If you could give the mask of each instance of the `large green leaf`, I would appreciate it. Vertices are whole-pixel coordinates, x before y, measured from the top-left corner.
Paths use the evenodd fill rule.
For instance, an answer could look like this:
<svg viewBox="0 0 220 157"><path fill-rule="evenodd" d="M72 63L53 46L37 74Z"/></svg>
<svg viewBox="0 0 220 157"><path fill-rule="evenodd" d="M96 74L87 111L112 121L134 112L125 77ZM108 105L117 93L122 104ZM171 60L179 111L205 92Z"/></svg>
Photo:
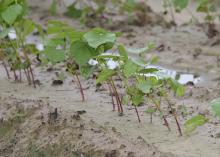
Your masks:
<svg viewBox="0 0 220 157"><path fill-rule="evenodd" d="M74 42L71 46L70 51L70 57L74 59L78 65L83 66L87 64L89 60L98 55L98 54L95 49L91 48L87 43L80 41L76 41L78 42Z"/></svg>
<svg viewBox="0 0 220 157"><path fill-rule="evenodd" d="M98 76L97 80L96 81L97 84L102 83L105 81L106 81L112 76L115 74L115 71L110 69L104 69Z"/></svg>
<svg viewBox="0 0 220 157"><path fill-rule="evenodd" d="M199 126L203 125L204 124L208 121L208 119L201 115L197 115L188 120L184 123L186 133L189 133L193 131Z"/></svg>
<svg viewBox="0 0 220 157"><path fill-rule="evenodd" d="M220 98L216 99L215 99L211 102L211 106L213 111L215 115L216 116L220 117Z"/></svg>
<svg viewBox="0 0 220 157"><path fill-rule="evenodd" d="M128 77L132 76L133 75L137 72L139 66L132 61L131 60L127 60L124 67L123 71L125 76Z"/></svg>
<svg viewBox="0 0 220 157"><path fill-rule="evenodd" d="M44 50L44 54L45 54L49 61L50 62L53 64L64 61L65 59L65 55L64 50L56 49L53 47L46 47L45 52Z"/></svg>
<svg viewBox="0 0 220 157"><path fill-rule="evenodd" d="M14 4L14 5L9 6L6 10L1 13L2 18L3 18L6 23L11 25L12 24L14 23L17 18L22 12L22 6L18 4Z"/></svg>
<svg viewBox="0 0 220 157"><path fill-rule="evenodd" d="M114 43L116 40L116 34L108 32L103 29L99 28L96 28L84 34L84 37L87 42L88 42L89 46L90 46L96 49L97 48L101 45L109 43Z"/></svg>

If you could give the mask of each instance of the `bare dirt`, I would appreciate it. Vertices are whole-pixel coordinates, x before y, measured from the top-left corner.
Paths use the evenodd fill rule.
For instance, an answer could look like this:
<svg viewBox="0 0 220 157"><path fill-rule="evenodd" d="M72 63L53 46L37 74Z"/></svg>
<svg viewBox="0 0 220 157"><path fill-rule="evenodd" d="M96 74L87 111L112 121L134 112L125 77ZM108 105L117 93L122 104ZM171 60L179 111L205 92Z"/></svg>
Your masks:
<svg viewBox="0 0 220 157"><path fill-rule="evenodd" d="M117 112L112 112L111 98L106 86L102 86L98 92L93 79L83 81L83 87L85 88L86 102L81 102L80 93L70 75L61 86L52 86L52 80L56 79L56 69L49 72L42 68L36 67L34 72L41 85L35 89L29 86L25 82L21 83L16 83L11 80L7 80L2 67L0 67L0 124L4 124L10 119L12 119L8 129L10 130L8 135L1 136L2 132L0 126L0 156L62 156L74 156L116 157L120 156L133 157L149 157L153 156L168 157L176 156L181 157L216 157L220 156L219 140L220 128L219 129L220 121L212 116L210 109L209 102L220 95L219 62L219 55L220 44L217 37L212 39L208 38L204 30L206 26L200 25L185 25L190 18L184 13L181 15L177 15L177 20L182 17L176 28L173 27L169 28L158 25L149 25L141 26L124 25L116 29L124 33L118 41L132 47L142 47L148 42L156 42L158 49L146 55L146 59L157 55L160 57L159 64L165 67L197 74L203 76L204 80L198 85L191 87L187 87L186 95L182 98L178 99L172 98L172 102L175 102L177 106L185 105L188 114L178 113L181 125L183 126L184 121L199 113L210 119L208 123L198 129L192 134L179 137L173 117L169 117L168 120L171 125L171 133L167 130L159 116L153 115L153 125L149 121L149 115L145 114L146 105L139 107L141 123L138 123L134 108L128 105L124 106L125 110L124 116L118 116ZM31 17L42 24L46 24L46 21L50 19L63 20L78 29L88 29L84 26L80 25L78 21L64 17L60 14L55 17L51 17L49 13L45 9L34 7L31 13ZM151 0L150 3L153 9L158 11L157 7L158 1ZM56 107L58 110L58 116L54 119L54 111ZM85 114L77 114L77 111L85 111ZM36 6L36 1L32 1L31 5ZM18 115L18 117L8 118L12 115ZM23 114L13 114L21 111ZM118 86L120 89L120 82L117 82ZM63 68L57 66L58 70ZM33 114L24 114L29 112ZM152 104L148 102L148 106Z"/></svg>

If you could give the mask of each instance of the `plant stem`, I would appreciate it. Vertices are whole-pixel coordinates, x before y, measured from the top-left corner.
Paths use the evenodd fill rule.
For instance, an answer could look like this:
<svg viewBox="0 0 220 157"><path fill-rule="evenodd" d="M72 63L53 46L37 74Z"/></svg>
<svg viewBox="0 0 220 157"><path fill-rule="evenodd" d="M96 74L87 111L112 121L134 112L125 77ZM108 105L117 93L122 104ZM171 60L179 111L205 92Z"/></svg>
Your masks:
<svg viewBox="0 0 220 157"><path fill-rule="evenodd" d="M134 105L135 109L138 119L139 123L141 122L139 114L136 106L135 107Z"/></svg>
<svg viewBox="0 0 220 157"><path fill-rule="evenodd" d="M180 125L178 121L177 115L175 110L174 112L172 109L172 105L170 101L167 96L165 98L167 102L169 107L171 110L173 116L175 120L178 130L178 131L181 137L183 135L182 132Z"/></svg>
<svg viewBox="0 0 220 157"><path fill-rule="evenodd" d="M119 104L120 109L120 113L123 114L123 109L121 101L118 93L115 85L113 79L112 81L112 77L111 80L110 80L115 94L117 100Z"/></svg>
<svg viewBox="0 0 220 157"><path fill-rule="evenodd" d="M175 112L174 116L178 129L180 136L184 135L182 133L182 131L180 125L178 121L178 119L176 114Z"/></svg>
<svg viewBox="0 0 220 157"><path fill-rule="evenodd" d="M113 108L113 111L115 111L115 106L113 92L111 86L109 82L107 82L108 88L111 96Z"/></svg>
<svg viewBox="0 0 220 157"><path fill-rule="evenodd" d="M157 103L152 97L151 99L155 105L157 109L160 113L162 113L163 117L162 115L164 121L164 125L168 128L169 131L171 131L170 127L165 115L164 116L160 108L157 104Z"/></svg>
<svg viewBox="0 0 220 157"><path fill-rule="evenodd" d="M10 79L10 75L5 62L3 61L2 63L7 75L8 79Z"/></svg>
<svg viewBox="0 0 220 157"><path fill-rule="evenodd" d="M32 82L34 86L35 89L36 87L35 80L33 72L31 65L31 62L25 50L26 49L23 49L23 53L25 57L27 62L29 63L29 67L31 76L30 78L32 79ZM24 45L23 46L24 48ZM27 69L28 71L28 68Z"/></svg>
<svg viewBox="0 0 220 157"><path fill-rule="evenodd" d="M150 117L150 122L152 125L153 121L153 114L151 112Z"/></svg>
<svg viewBox="0 0 220 157"><path fill-rule="evenodd" d="M27 78L27 80L29 84L30 86L31 84L31 80L30 76L29 71L28 69L24 69L25 74Z"/></svg>
<svg viewBox="0 0 220 157"><path fill-rule="evenodd" d="M33 71L31 67L31 64L29 68L30 70L31 76L34 87L35 88L36 88L35 79L34 78Z"/></svg>
<svg viewBox="0 0 220 157"><path fill-rule="evenodd" d="M82 99L82 102L86 101L85 100L85 98L82 86L78 75L76 71L75 75L78 83L78 87L79 86Z"/></svg>
<svg viewBox="0 0 220 157"><path fill-rule="evenodd" d="M16 71L14 70L13 69L14 79L16 82L18 78L17 77Z"/></svg>
<svg viewBox="0 0 220 157"><path fill-rule="evenodd" d="M109 82L112 84L110 84L112 88L113 91L112 92L115 97L117 103L118 111L119 115L121 113L120 104L119 100L118 99L117 94L115 90L111 81Z"/></svg>
<svg viewBox="0 0 220 157"><path fill-rule="evenodd" d="M22 76L21 69L19 69L19 81L22 82Z"/></svg>
<svg viewBox="0 0 220 157"><path fill-rule="evenodd" d="M172 1L168 0L170 11L171 17L173 22L175 26L175 32L176 30L176 25L174 12L173 8L173 4Z"/></svg>

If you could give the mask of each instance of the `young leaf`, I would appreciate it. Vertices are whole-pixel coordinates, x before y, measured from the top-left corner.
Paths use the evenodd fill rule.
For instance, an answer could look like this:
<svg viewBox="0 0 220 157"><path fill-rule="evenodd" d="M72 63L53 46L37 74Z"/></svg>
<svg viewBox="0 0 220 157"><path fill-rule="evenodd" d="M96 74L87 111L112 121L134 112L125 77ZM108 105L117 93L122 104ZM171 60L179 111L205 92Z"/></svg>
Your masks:
<svg viewBox="0 0 220 157"><path fill-rule="evenodd" d="M184 96L185 92L185 89L183 85L178 84L178 86L176 90L176 93L175 93L177 97L181 97Z"/></svg>
<svg viewBox="0 0 220 157"><path fill-rule="evenodd" d="M0 39L2 39L6 37L10 31L10 29L6 29L1 32L0 33Z"/></svg>
<svg viewBox="0 0 220 157"><path fill-rule="evenodd" d="M150 107L145 111L145 113L150 114L152 114L156 112L157 110L157 109Z"/></svg>
<svg viewBox="0 0 220 157"><path fill-rule="evenodd" d="M75 5L75 4L70 5L67 9L67 11L63 14L69 17L76 18L80 18L82 15L82 10L76 8Z"/></svg>
<svg viewBox="0 0 220 157"><path fill-rule="evenodd" d="M124 46L123 45L119 45L118 48L118 50L119 54L125 58L125 60L128 60L128 55L126 51Z"/></svg>
<svg viewBox="0 0 220 157"><path fill-rule="evenodd" d="M116 71L109 69L104 69L99 75L96 81L97 84L102 83L107 80L116 73L114 72Z"/></svg>
<svg viewBox="0 0 220 157"><path fill-rule="evenodd" d="M81 66L80 69L80 74L86 79L88 79L90 75L94 72L96 67L95 66L85 65L86 66Z"/></svg>
<svg viewBox="0 0 220 157"><path fill-rule="evenodd" d="M133 75L137 72L138 68L138 65L136 64L132 61L131 60L127 60L124 66L123 73L124 71L124 74L127 78Z"/></svg>
<svg viewBox="0 0 220 157"><path fill-rule="evenodd" d="M137 88L141 91L146 94L150 93L151 91L152 86L150 82L146 80L142 80L137 84Z"/></svg>
<svg viewBox="0 0 220 157"><path fill-rule="evenodd" d="M103 44L110 43L114 43L116 40L116 34L112 33L110 33L104 30L105 29L98 28L94 28L96 29L93 29L86 33L84 35L85 40L88 42L89 46L90 46L96 49L97 48L101 45Z"/></svg>
<svg viewBox="0 0 220 157"><path fill-rule="evenodd" d="M57 0L53 0L51 6L50 7L50 11L52 15L55 15L57 10Z"/></svg>
<svg viewBox="0 0 220 157"><path fill-rule="evenodd" d="M126 50L128 53L135 54L142 54L146 52L148 52L154 48L155 48L155 44L153 43L149 43L146 47L142 48L126 48Z"/></svg>
<svg viewBox="0 0 220 157"><path fill-rule="evenodd" d="M46 47L45 51L44 52L44 53L47 57L49 61L53 64L61 62L65 60L65 55L64 50L55 49L54 47Z"/></svg>
<svg viewBox="0 0 220 157"><path fill-rule="evenodd" d="M1 15L5 22L10 25L14 23L17 18L22 12L22 6L18 4L14 4L14 5L9 6L6 10L1 13Z"/></svg>
<svg viewBox="0 0 220 157"><path fill-rule="evenodd" d="M78 42L74 42L71 46L70 51L70 57L74 59L78 65L82 66L87 65L88 61L94 57L98 55L98 54L95 49L91 48L87 43L80 41L76 41Z"/></svg>
<svg viewBox="0 0 220 157"><path fill-rule="evenodd" d="M144 102L144 95L141 93L137 93L134 95L132 95L131 100L132 100L132 104L136 106L138 106L142 103Z"/></svg>
<svg viewBox="0 0 220 157"><path fill-rule="evenodd" d="M142 74L146 74L153 73L159 71L157 68L146 68L139 70L138 73Z"/></svg>
<svg viewBox="0 0 220 157"><path fill-rule="evenodd" d="M216 116L220 117L220 98L216 99L215 99L212 101L211 102L212 111L214 112L215 116Z"/></svg>
<svg viewBox="0 0 220 157"><path fill-rule="evenodd" d="M193 131L199 126L203 125L204 124L208 121L208 119L201 115L197 115L188 120L184 123L186 133L189 133Z"/></svg>
<svg viewBox="0 0 220 157"><path fill-rule="evenodd" d="M184 86L179 83L175 80L171 78L168 78L168 83L170 84L171 88L175 93L176 96L179 97L184 96L185 92L185 90Z"/></svg>
<svg viewBox="0 0 220 157"><path fill-rule="evenodd" d="M188 0L173 0L175 8L180 10L180 11L188 6Z"/></svg>

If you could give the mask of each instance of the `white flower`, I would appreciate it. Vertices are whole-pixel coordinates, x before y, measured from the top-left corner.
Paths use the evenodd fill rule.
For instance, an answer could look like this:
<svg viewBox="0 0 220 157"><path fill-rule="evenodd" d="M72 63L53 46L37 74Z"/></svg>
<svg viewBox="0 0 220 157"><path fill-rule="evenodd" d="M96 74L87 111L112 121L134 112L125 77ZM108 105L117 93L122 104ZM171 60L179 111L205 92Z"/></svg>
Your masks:
<svg viewBox="0 0 220 157"><path fill-rule="evenodd" d="M12 40L16 39L17 37L16 33L14 29L11 29L8 34L8 37Z"/></svg>
<svg viewBox="0 0 220 157"><path fill-rule="evenodd" d="M37 50L42 51L44 50L44 45L41 43L40 43L36 44L36 46Z"/></svg>
<svg viewBox="0 0 220 157"><path fill-rule="evenodd" d="M107 62L107 64L108 68L113 70L114 69L118 67L119 65L119 63L114 61L111 59L110 58Z"/></svg>

